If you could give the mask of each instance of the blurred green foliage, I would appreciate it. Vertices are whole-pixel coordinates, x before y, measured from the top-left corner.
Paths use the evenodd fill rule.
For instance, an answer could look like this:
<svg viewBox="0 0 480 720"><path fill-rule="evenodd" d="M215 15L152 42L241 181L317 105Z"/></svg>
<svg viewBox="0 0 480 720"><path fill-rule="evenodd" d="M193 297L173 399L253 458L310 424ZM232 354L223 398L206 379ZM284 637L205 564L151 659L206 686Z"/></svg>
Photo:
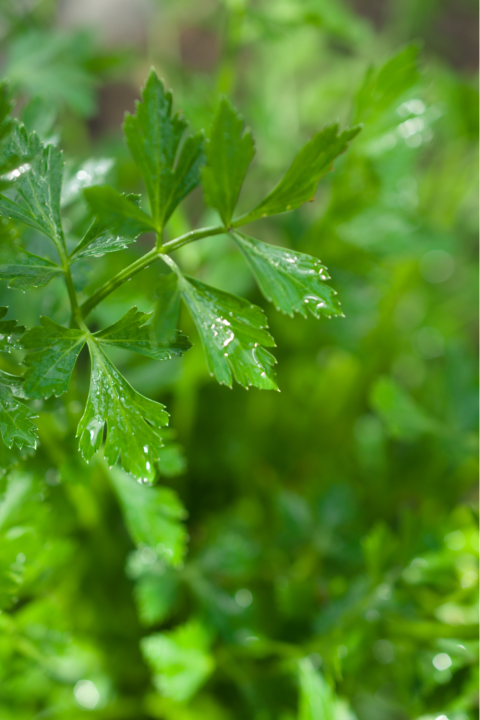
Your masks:
<svg viewBox="0 0 480 720"><path fill-rule="evenodd" d="M476 271L478 100L473 75L441 55L430 30L455 10L476 21L471 4L386 2L376 27L362 15L333 0L228 0L196 3L186 0L153 4L142 47L105 49L85 31L58 30L56 2L1 3L0 24L5 49L2 74L10 79L20 117L43 138L58 137L70 159L69 174L78 192L86 171L128 193L142 187L118 128L151 63L166 80L195 131L204 127L222 91L240 108L256 139L258 162L240 200L245 209L271 188L303 143L332 118L365 124L362 132L319 188L315 202L251 230L260 239L318 256L328 267L346 317L332 321L284 317L262 300L238 250L222 236L181 248L176 255L184 270L221 289L246 295L266 310L277 345L279 394L220 387L209 376L192 321L182 314L181 327L196 345L185 357L163 364L116 349L112 356L135 388L168 404L188 466L173 452L171 471L154 489L129 484L121 470L110 471L100 459L86 466L77 453L74 434L88 389L87 358L83 353L67 397L37 402L40 445L35 457L0 446L3 474L0 507L0 716L6 720L105 718L185 720L472 720L478 713L477 667L478 533L475 487L477 472ZM0 301L21 324L32 326L41 314L68 322L67 290L57 280L25 295L2 285ZM151 267L115 293L91 315L101 327L113 322L135 302L143 312L155 308L158 268ZM149 247L148 238L94 264L76 263L78 287L94 288ZM195 192L171 220L171 237L217 219ZM73 194L66 204L73 241L83 231L87 207ZM46 251L40 234L28 229L22 237L30 252ZM3 224L2 243L17 242L18 226ZM1 370L15 371L9 356L1 354ZM109 116L114 99L121 112ZM462 43L452 30L451 45Z"/></svg>

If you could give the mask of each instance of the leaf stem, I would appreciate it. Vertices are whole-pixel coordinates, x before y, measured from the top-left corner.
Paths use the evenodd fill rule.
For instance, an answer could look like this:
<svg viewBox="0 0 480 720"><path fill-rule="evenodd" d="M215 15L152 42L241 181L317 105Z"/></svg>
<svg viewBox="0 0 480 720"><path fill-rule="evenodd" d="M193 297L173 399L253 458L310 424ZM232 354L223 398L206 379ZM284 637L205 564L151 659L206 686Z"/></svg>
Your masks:
<svg viewBox="0 0 480 720"><path fill-rule="evenodd" d="M147 267L168 253L172 252L184 245L206 237L222 234L227 232L223 226L215 226L195 230L185 234L165 244L159 248L155 247L147 253L125 268L99 288L80 306L79 311L83 319L106 297L123 284L143 269Z"/></svg>
<svg viewBox="0 0 480 720"><path fill-rule="evenodd" d="M61 237L54 238L54 240L61 262L63 270L72 313L72 322L78 322L78 316L80 315L77 294L74 285L70 267L70 263L66 247L65 240L62 233Z"/></svg>

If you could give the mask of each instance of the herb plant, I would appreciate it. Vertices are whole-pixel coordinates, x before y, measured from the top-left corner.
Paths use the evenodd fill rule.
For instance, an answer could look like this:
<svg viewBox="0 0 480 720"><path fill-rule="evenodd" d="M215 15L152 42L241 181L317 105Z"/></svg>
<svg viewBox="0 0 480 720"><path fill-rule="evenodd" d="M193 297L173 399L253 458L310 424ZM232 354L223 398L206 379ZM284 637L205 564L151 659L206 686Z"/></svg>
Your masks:
<svg viewBox="0 0 480 720"><path fill-rule="evenodd" d="M242 118L225 97L220 101L207 139L202 131L182 140L188 124L180 114L172 114L172 97L152 69L134 116L127 115L124 127L126 141L146 187L149 211L142 208L139 196L121 194L110 186L89 186L83 191L91 212L91 223L83 238L70 249L62 224L63 153L53 144L43 144L34 132L29 134L21 123L9 119L6 91L3 87L2 124L4 143L0 160L3 173L4 193L0 198L0 216L34 228L52 241L58 254L57 262L32 254L18 245L0 267L0 278L24 290L64 279L71 307L71 324L69 329L44 316L40 325L24 332L13 321L3 320L3 351L18 347L27 351L24 375L2 374L2 410L0 430L8 448L36 448L34 413L24 401L63 395L68 389L77 358L86 343L91 361L90 391L77 432L80 452L87 461L104 445L104 455L109 467L120 461L123 468L140 482L151 483L157 478L164 451L161 429L169 423L166 407L137 393L108 357L108 348L123 348L157 360L167 360L188 351L191 342L176 329L180 302L184 301L197 327L211 375L231 388L233 379L245 388L277 389L274 371L275 359L268 349L275 345L262 310L244 299L215 288L184 274L171 255L179 247L205 238L227 233L239 248L265 297L284 313L330 317L342 315L335 291L325 283L328 271L316 258L269 244L245 235L240 228L255 220L294 209L313 199L320 179L357 134L359 127L340 132L337 123L319 132L302 148L277 186L249 212L234 218L240 191L255 150L251 132L244 130ZM159 278L159 305L155 319L133 307L112 326L93 332L88 327L88 315L100 302L142 270L161 259L171 271ZM155 233L155 247L115 275L80 302L73 273L75 263L121 250L145 233ZM181 201L202 182L207 203L219 213L221 224L200 228L164 243L164 227Z"/></svg>

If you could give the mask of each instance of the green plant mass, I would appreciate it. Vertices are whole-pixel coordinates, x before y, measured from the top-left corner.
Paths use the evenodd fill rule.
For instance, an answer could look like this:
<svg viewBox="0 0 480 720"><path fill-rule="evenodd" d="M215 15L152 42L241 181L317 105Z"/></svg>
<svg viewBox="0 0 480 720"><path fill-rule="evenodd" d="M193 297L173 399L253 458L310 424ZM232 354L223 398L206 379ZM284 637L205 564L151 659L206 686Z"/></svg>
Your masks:
<svg viewBox="0 0 480 720"><path fill-rule="evenodd" d="M478 710L478 509L475 491L477 412L475 262L478 101L466 38L464 56L443 45L429 28L447 22L452 9L446 0L419 10L392 0L383 15L375 4L296 1L123 3L81 7L68 0L0 8L5 50L0 79L0 720L43 718L121 720L473 720ZM466 1L460 12L466 27L476 12Z"/></svg>

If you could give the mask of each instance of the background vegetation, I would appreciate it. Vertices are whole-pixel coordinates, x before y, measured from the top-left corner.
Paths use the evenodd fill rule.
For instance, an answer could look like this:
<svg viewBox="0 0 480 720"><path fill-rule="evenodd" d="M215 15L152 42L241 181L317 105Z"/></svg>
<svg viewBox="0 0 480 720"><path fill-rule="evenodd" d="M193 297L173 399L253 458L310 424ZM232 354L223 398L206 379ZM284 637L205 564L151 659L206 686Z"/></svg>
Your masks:
<svg viewBox="0 0 480 720"><path fill-rule="evenodd" d="M195 344L185 357L163 364L117 351L115 359L136 389L168 404L186 462L175 453L170 476L159 481L178 495L154 495L148 504L124 489L125 476L98 461L85 465L76 450L75 432L88 388L87 356L82 355L68 396L37 403L40 445L34 458L22 457L1 446L0 557L0 716L6 720L101 718L137 720L470 720L478 715L477 673L478 532L477 528L476 239L478 98L475 83L475 6L469 2L339 2L335 0L243 0L160 2L1 2L2 70L17 100L15 113L44 139L56 138L65 150L73 197L66 200L73 238L85 217L85 202L74 194L87 172L125 192L140 191L140 180L120 133L123 112L131 109L152 64L165 79L195 131L206 125L220 93L226 93L242 112L257 141L257 161L242 199L245 208L278 179L286 162L317 129L339 117L342 126L362 121L364 130L320 186L314 203L261 225L261 239L319 256L327 266L347 317L333 320L291 319L266 306L237 252L223 236L178 250L178 261L188 272L217 287L245 295L266 310L277 345L279 393L223 388L210 379L191 319L182 315L180 326ZM35 325L41 313L68 323L67 291L59 281L26 295L2 283L0 300L23 325ZM134 303L145 311L155 308L156 266L116 292L92 314L99 327L114 321ZM95 287L151 245L147 235L135 247L105 258L75 277L78 287ZM197 191L172 218L171 236L217 222ZM3 224L3 242L19 234L34 253L42 244L39 234ZM12 371L11 360L1 355L2 370Z"/></svg>

